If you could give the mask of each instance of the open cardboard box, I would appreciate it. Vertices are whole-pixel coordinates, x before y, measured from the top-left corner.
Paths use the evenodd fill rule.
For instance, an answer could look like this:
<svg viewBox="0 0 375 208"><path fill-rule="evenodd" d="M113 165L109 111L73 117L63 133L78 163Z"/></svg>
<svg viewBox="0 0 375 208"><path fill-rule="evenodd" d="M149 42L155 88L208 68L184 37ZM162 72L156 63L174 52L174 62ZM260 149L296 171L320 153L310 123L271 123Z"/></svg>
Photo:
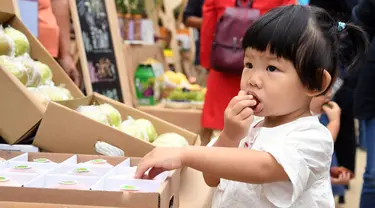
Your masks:
<svg viewBox="0 0 375 208"><path fill-rule="evenodd" d="M7 143L12 144L16 143L34 133L42 117L46 107L36 99L19 80L7 71L0 69L0 81L1 85L0 90L0 95L1 99L0 106L0 135ZM13 12L12 8L14 3L12 0L1 1L0 14L0 23L9 25L25 34L30 43L30 55L33 59L41 61L50 67L53 73L53 80L56 85L64 84L70 91L75 98L83 97L82 93L74 84L55 60L32 34L17 16Z"/></svg>
<svg viewBox="0 0 375 208"><path fill-rule="evenodd" d="M199 145L200 141L199 136L190 132L126 105L113 100L96 93L95 94L79 99L57 103L53 102L49 103L47 109L34 140L34 145L39 147L44 150L50 152L89 154L98 154L95 149L96 142L102 141L121 149L125 152L125 156L138 157L143 157L155 147L154 145L131 136L119 130L96 121L82 115L76 111L77 107L83 105L100 104L107 103L111 105L119 111L124 121L129 115L135 119L143 118L150 121L154 126L159 135L170 132L176 133L184 137L190 145Z"/></svg>
<svg viewBox="0 0 375 208"><path fill-rule="evenodd" d="M69 205L68 207L90 206L109 207L127 207L136 208L140 207L145 208L160 208L179 207L179 197L178 192L180 184L180 170L172 171L156 192L149 193L141 192L102 191L96 190L65 190L46 188L39 188L44 186L39 183L44 181L40 177L30 182L26 186L28 187L0 187L0 202L33 203L53 204L58 205L64 204ZM65 154L49 153L55 160L61 161L68 157L76 157L81 158L76 161L88 161L94 159L98 159L98 155L73 155ZM100 156L100 159L104 159L113 164L121 164L120 161L129 163L130 166L136 166L140 160L139 158L130 158L130 162L124 157L114 157ZM46 153L29 153L29 158L32 157L39 158L46 157ZM49 181L53 181L57 176L49 173Z"/></svg>

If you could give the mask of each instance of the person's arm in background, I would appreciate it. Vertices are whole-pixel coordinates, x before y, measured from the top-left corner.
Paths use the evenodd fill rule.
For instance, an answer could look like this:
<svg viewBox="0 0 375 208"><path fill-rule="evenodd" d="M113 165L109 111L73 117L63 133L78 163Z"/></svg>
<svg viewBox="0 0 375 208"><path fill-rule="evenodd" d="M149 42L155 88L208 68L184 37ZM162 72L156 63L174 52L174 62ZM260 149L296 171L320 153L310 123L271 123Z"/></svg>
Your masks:
<svg viewBox="0 0 375 208"><path fill-rule="evenodd" d="M204 1L202 0L188 0L187 6L185 8L183 16L183 21L186 26L195 28L200 29L202 25L202 9Z"/></svg>
<svg viewBox="0 0 375 208"><path fill-rule="evenodd" d="M336 102L331 101L323 106L323 110L326 114L328 118L329 121L326 127L327 127L329 131L330 131L334 141L335 142L337 138L340 128L341 109Z"/></svg>
<svg viewBox="0 0 375 208"><path fill-rule="evenodd" d="M52 9L57 21L59 28L59 49L58 62L74 82L78 87L80 83L80 75L76 67L73 59L70 53L70 17L69 0L51 0L52 5Z"/></svg>

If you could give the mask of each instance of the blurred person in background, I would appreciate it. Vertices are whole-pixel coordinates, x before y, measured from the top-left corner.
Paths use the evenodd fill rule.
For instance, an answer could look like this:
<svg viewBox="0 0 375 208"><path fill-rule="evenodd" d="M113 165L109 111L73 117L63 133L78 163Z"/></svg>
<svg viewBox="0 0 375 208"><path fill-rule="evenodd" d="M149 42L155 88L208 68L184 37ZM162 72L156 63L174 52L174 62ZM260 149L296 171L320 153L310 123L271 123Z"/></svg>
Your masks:
<svg viewBox="0 0 375 208"><path fill-rule="evenodd" d="M341 109L337 103L331 100L335 93L331 88L326 94L318 96L313 98L311 102L310 109L313 114L319 117L319 121L328 128L332 136L334 142L336 142L337 137L340 130L341 113ZM330 168L332 189L333 195L339 197L339 204L342 204L346 201L344 200L345 194L345 185L348 185L353 175L351 171L343 167L340 167L338 163L335 151L332 156L331 169ZM335 89L335 87L332 88Z"/></svg>
<svg viewBox="0 0 375 208"><path fill-rule="evenodd" d="M198 35L200 35L200 31L202 24L202 9L204 2L204 0L188 0L187 6L185 8L183 16L183 20L184 24L188 27L191 27L197 29L198 33ZM200 49L199 51L200 45L200 39L199 36L195 42L196 44L196 53L195 64L199 66L199 57Z"/></svg>
<svg viewBox="0 0 375 208"><path fill-rule="evenodd" d="M350 57L345 56L351 56L350 51L344 50L344 54L341 58L344 65L339 66L341 69L338 77L344 82L333 98L334 101L340 106L341 110L340 127L335 144L335 153L337 157L337 161L339 165L344 167L355 173L356 149L357 145L355 133L355 129L353 109L354 101L353 96L358 74L354 71L348 73L344 71L346 59L350 60ZM352 8L358 3L358 0L329 0L331 1L323 0L310 0L309 4L315 6L320 7L329 12L331 16L335 18L337 21L346 22L350 21ZM340 202L343 203L345 198L340 197Z"/></svg>
<svg viewBox="0 0 375 208"><path fill-rule="evenodd" d="M201 30L201 40L200 38L201 45L200 62L203 67L209 70L209 73L207 83L207 91L203 110L202 121L202 126L207 129L222 130L224 125L224 112L230 100L237 95L240 90L240 85L241 75L236 75L218 72L211 68L210 64L211 48L213 43L215 30L216 28L217 22L224 13L227 7L236 7L236 1L232 0L205 0L203 8L203 20ZM291 4L296 4L297 0L248 0L250 1L241 0L242 4L250 3L252 9L256 9L259 10L261 15L276 7Z"/></svg>
<svg viewBox="0 0 375 208"><path fill-rule="evenodd" d="M367 153L366 169L363 178L363 183L360 206L362 208L370 208L375 207L375 41L374 37L375 33L375 23L374 19L375 9L375 0L361 0L357 6L353 10L353 22L363 27L367 33L371 44L366 58L359 71L359 75L357 84L354 95L354 113L357 118L360 119L365 126L365 138Z"/></svg>
<svg viewBox="0 0 375 208"><path fill-rule="evenodd" d="M69 76L73 80L78 87L80 83L80 75L77 69L72 57L70 53L70 15L69 0L38 0L38 29L39 33L38 38L50 54L54 57Z"/></svg>
<svg viewBox="0 0 375 208"><path fill-rule="evenodd" d="M201 85L205 85L206 81L205 80L207 76L207 71L201 67L200 66L200 31L202 24L203 20L202 19L202 9L204 2L204 0L188 0L188 2L184 10L183 17L183 21L186 26L194 28L195 33L195 54L194 58L195 58L194 62L196 74L195 73L196 77L191 77L190 80L191 82L195 82Z"/></svg>

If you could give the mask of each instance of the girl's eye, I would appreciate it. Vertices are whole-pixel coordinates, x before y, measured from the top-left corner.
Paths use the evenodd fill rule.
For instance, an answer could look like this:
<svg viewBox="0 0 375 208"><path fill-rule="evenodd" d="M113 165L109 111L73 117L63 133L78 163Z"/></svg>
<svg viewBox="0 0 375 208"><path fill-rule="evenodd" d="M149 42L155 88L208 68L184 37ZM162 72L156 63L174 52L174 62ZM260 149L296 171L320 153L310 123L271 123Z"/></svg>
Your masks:
<svg viewBox="0 0 375 208"><path fill-rule="evenodd" d="M252 69L253 67L254 66L250 63L245 63L245 67L249 69Z"/></svg>
<svg viewBox="0 0 375 208"><path fill-rule="evenodd" d="M268 66L267 69L267 71L274 72L279 70L274 66Z"/></svg>

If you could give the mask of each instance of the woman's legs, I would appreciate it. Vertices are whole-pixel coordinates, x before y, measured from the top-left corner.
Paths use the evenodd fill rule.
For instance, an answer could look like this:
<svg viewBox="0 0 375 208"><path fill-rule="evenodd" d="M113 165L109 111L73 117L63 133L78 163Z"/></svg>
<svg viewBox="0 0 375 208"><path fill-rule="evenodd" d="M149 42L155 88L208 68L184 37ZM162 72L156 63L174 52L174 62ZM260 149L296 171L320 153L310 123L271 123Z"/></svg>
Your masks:
<svg viewBox="0 0 375 208"><path fill-rule="evenodd" d="M370 119L372 120L366 120L365 122L366 138L365 137L366 142L367 156L366 167L363 179L364 180L363 185L361 196L360 208L370 208L375 207L375 119Z"/></svg>

